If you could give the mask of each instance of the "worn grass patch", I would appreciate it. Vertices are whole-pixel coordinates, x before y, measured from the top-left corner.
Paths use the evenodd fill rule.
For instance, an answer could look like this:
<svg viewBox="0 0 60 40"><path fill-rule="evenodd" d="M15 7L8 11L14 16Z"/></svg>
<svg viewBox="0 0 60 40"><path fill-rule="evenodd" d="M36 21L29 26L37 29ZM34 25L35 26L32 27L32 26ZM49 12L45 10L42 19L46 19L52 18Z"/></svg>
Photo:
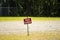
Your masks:
<svg viewBox="0 0 60 40"><path fill-rule="evenodd" d="M8 34L10 35L4 34L0 34L0 40L60 40L60 36L59 32L39 32L41 33L37 32L33 32L32 34L31 32L29 36L22 34L24 35L18 34Z"/></svg>

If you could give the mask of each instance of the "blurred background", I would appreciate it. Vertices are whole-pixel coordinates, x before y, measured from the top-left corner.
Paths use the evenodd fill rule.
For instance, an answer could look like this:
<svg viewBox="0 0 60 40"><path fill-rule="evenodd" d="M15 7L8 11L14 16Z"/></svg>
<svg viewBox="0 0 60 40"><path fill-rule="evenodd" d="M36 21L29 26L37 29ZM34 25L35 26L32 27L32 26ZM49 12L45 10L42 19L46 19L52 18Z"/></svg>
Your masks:
<svg viewBox="0 0 60 40"><path fill-rule="evenodd" d="M39 17L60 17L60 1L58 0L0 0L0 16L8 16L6 17L10 16L14 17L17 16L15 17L24 16Z"/></svg>

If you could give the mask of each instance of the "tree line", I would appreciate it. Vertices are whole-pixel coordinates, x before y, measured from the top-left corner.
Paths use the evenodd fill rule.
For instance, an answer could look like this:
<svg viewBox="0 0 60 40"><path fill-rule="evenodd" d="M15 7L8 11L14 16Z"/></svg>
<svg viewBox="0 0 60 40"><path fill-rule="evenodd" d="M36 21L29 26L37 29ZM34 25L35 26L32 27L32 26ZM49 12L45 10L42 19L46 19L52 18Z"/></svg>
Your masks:
<svg viewBox="0 0 60 40"><path fill-rule="evenodd" d="M39 17L39 16L52 17L56 17L56 16L60 17L59 9L60 10L58 7L59 7L57 3L58 3L57 0L15 0L18 6L18 10L20 10L18 12L19 16L35 16Z"/></svg>
<svg viewBox="0 0 60 40"><path fill-rule="evenodd" d="M16 4L16 9L12 8L10 8L11 12L13 12L10 16L33 16L36 17L34 16L39 17L60 17L60 5L59 7L60 3L59 5L60 1L58 4L58 0L13 0L15 4ZM11 4L10 2L9 4L14 5L13 3ZM8 5L8 1L7 3ZM15 15L13 15L13 14L14 14ZM11 0L11 1L12 1L12 0Z"/></svg>

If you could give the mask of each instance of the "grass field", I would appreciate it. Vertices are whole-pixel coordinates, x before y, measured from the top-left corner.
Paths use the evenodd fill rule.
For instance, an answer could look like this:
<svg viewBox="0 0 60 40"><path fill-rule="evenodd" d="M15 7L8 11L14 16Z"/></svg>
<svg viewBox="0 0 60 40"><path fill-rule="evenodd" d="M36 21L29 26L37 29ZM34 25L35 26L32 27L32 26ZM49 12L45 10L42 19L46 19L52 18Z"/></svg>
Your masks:
<svg viewBox="0 0 60 40"><path fill-rule="evenodd" d="M58 31L49 31L41 32L37 32L35 31L30 33L28 37L26 33L20 34L12 34L14 33L8 34L0 34L0 40L60 40L60 30ZM39 21L43 21L41 22L46 21L52 21L50 20L55 21L60 21L60 18L58 17L29 17L32 18L32 21L37 21L35 22ZM0 22L13 21L23 21L24 18L27 18L25 17L0 17ZM58 24L59 24L59 23L58 22ZM4 23L4 25L5 25L5 24ZM0 27L1 27L1 26L0 25Z"/></svg>
<svg viewBox="0 0 60 40"><path fill-rule="evenodd" d="M27 17L0 17L0 21L18 21L16 20L21 21L25 18ZM54 20L52 21L56 20L60 20L60 17L30 17L28 18L32 18L33 22L35 20L45 20L43 21L50 20Z"/></svg>

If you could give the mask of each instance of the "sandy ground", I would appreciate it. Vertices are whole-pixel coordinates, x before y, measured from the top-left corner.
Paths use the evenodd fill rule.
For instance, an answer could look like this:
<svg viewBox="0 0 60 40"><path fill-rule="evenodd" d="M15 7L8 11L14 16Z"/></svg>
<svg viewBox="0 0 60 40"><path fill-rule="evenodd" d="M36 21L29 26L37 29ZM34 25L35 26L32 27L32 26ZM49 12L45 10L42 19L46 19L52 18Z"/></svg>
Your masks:
<svg viewBox="0 0 60 40"><path fill-rule="evenodd" d="M60 21L33 21L32 24L29 24L29 31L31 32L36 31L40 32L51 31L60 31ZM11 21L13 22L9 21L11 22L8 21L6 22L0 22L0 33L22 33L27 31L27 25L26 25L21 21Z"/></svg>
<svg viewBox="0 0 60 40"><path fill-rule="evenodd" d="M10 21L0 22L0 39L2 40L11 40L9 39L14 40L60 40L60 21L56 21L58 20L54 21L33 21L32 24L29 24L29 32L30 36L28 38L30 39L26 39L27 37L27 25L24 24L23 21ZM9 38L7 38L7 37L8 37ZM6 38L6 39L5 39L5 38Z"/></svg>

